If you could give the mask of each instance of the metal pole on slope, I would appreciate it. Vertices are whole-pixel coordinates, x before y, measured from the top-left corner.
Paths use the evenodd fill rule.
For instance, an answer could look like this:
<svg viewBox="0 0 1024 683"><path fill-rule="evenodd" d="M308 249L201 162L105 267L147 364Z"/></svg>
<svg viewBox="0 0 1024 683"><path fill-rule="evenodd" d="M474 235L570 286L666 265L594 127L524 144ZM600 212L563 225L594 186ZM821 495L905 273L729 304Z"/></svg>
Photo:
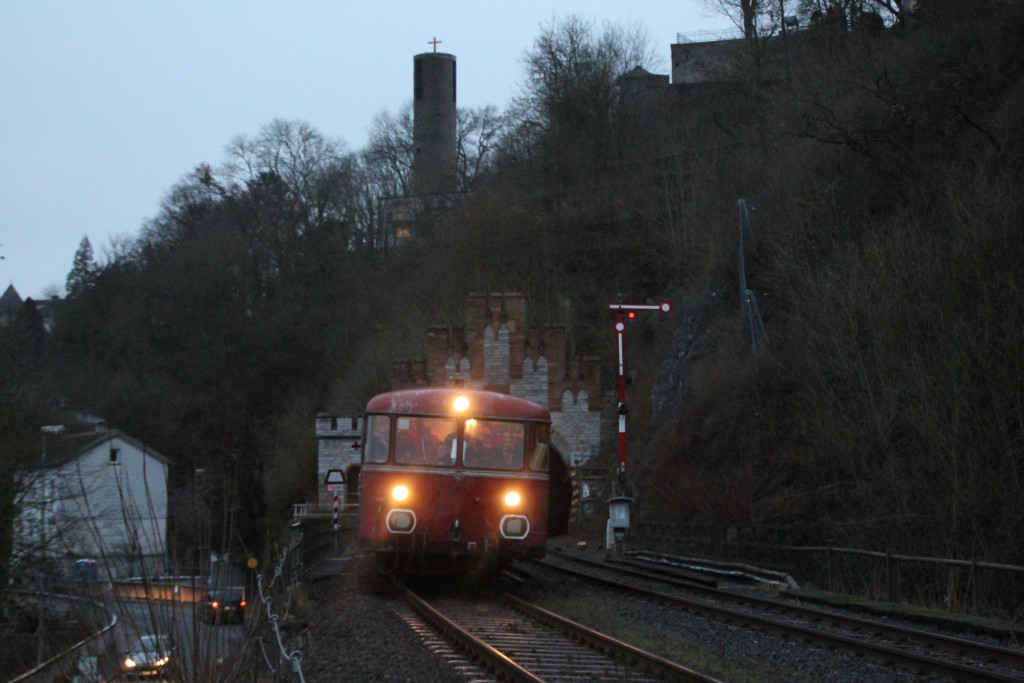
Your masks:
<svg viewBox="0 0 1024 683"><path fill-rule="evenodd" d="M764 323L757 304L754 292L748 288L745 269L744 236L748 233L753 240L753 228L746 200L740 199L738 203L739 215L739 238L738 257L739 291L743 311L751 336L752 350L756 354L759 343L767 344L768 340Z"/></svg>

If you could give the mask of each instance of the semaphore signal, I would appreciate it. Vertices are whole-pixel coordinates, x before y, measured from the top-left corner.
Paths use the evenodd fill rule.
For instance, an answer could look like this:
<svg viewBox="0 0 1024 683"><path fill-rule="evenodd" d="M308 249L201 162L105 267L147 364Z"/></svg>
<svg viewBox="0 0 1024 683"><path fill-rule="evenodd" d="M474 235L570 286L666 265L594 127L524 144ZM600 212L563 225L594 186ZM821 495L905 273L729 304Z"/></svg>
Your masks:
<svg viewBox="0 0 1024 683"><path fill-rule="evenodd" d="M627 411L626 400L625 343L624 335L627 320L635 319L637 312L656 312L664 314L670 313L673 305L667 301L656 304L634 304L612 303L608 304L608 308L618 312L615 324L618 358L618 408L619 474L620 481L624 479L627 456L626 435L626 417Z"/></svg>
<svg viewBox="0 0 1024 683"><path fill-rule="evenodd" d="M622 555L627 531L630 526L630 509L632 501L625 488L625 472L627 456L626 425L627 408L626 403L625 336L627 320L635 319L638 312L658 312L664 314L670 313L672 309L671 303L665 301L658 304L632 304L614 303L608 304L608 309L618 311L615 324L618 355L618 418L619 462L618 483L622 490L616 493L613 486L613 495L608 501L609 516L606 532L608 547L614 547L616 554Z"/></svg>

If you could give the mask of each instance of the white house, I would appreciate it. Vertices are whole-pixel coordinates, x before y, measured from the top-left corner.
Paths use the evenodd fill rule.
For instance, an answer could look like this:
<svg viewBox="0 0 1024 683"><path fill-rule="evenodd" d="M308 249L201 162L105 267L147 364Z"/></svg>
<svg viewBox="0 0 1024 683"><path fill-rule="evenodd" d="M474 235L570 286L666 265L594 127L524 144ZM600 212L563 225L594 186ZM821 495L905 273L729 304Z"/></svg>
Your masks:
<svg viewBox="0 0 1024 683"><path fill-rule="evenodd" d="M116 430L99 429L85 433L62 435L56 429L43 428L39 467L21 474L21 492L18 502L19 514L14 541L14 556L23 560L48 560L66 568L80 559L95 559L102 571L112 577L162 573L165 567L168 514L168 482L169 460L135 439Z"/></svg>

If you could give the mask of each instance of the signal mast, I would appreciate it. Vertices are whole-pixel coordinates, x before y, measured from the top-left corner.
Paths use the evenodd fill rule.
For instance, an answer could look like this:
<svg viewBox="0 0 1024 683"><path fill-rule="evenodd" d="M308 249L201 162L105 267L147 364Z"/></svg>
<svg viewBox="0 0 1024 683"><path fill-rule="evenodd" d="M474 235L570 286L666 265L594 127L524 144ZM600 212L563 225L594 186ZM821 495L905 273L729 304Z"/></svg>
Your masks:
<svg viewBox="0 0 1024 683"><path fill-rule="evenodd" d="M625 336L627 320L634 320L638 312L657 312L665 315L672 311L671 302L665 301L657 304L636 304L608 303L608 308L617 312L615 325L618 359L618 373L617 382L619 463L617 480L622 490L616 495L609 499L609 517L607 531L607 546L616 548L616 553L621 554L626 530L630 525L630 508L632 500L625 492L625 474L627 458L626 417L628 411L626 401Z"/></svg>

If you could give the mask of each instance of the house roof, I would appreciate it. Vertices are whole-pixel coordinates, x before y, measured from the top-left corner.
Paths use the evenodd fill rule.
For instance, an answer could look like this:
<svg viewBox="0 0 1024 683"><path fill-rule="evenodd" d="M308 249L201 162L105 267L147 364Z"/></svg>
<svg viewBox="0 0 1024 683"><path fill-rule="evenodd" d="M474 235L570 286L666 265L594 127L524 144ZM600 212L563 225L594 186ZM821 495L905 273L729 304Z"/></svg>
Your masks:
<svg viewBox="0 0 1024 683"><path fill-rule="evenodd" d="M0 298L0 313L17 313L22 307L23 301L13 285L9 285L8 287Z"/></svg>
<svg viewBox="0 0 1024 683"><path fill-rule="evenodd" d="M623 78L633 78L653 76L655 75L647 70L640 66L637 66L632 69L621 76Z"/></svg>
<svg viewBox="0 0 1024 683"><path fill-rule="evenodd" d="M47 468L57 467L72 461L103 444L111 442L116 438L127 442L147 454L168 465L172 464L170 459L136 439L118 430L112 429L103 429L94 431L66 434L56 438L45 438L46 459L42 467Z"/></svg>

